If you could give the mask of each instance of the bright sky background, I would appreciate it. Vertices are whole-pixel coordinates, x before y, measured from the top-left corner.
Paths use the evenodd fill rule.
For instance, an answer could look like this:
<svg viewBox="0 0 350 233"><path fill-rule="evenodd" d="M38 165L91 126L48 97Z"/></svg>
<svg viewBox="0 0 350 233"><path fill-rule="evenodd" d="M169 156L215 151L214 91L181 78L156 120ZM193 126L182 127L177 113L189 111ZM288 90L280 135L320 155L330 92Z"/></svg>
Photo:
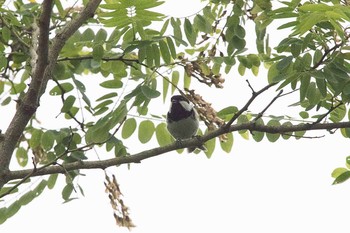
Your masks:
<svg viewBox="0 0 350 233"><path fill-rule="evenodd" d="M234 148L229 155L217 149L210 160L203 155L169 153L132 165L129 171L126 166L108 169L108 174L116 174L126 205L130 207L131 218L137 226L131 232L138 233L218 232L222 233L237 232L243 233L258 232L278 233L283 232L327 232L346 231L349 227L350 183L334 186L330 185L333 180L330 175L333 169L344 165L345 158L349 153L349 141L340 136L338 131L334 136L324 132L318 132L314 135L327 135L322 139L280 140L272 144L265 139L259 144L252 140L246 140L235 134ZM60 178L54 190L45 190L43 194L0 226L1 232L34 232L38 233L87 232L127 232L129 230L118 228L115 224L108 198L104 190L104 173L100 170L94 171L81 171L87 176L78 178L78 182L84 189L86 196L62 205L61 192L64 182L64 176ZM249 99L250 92L244 80L248 78L256 89L265 85L266 76L263 72L256 78L249 71L246 78L234 73L227 76L224 90L201 93L219 109L231 103L240 107ZM189 6L187 1L167 1L164 7L168 13L177 16L193 14L199 10L200 6ZM287 97L277 101L268 112L272 114L285 114L287 110L285 106L294 102L296 97ZM44 108L39 111L43 121L48 113L57 112L49 102L55 98L46 97L42 104ZM134 153L143 149L157 147L156 141L143 145L136 141L127 144ZM263 109L275 93L271 92L261 97L253 107L257 111ZM158 105L160 111L166 113L170 105ZM272 39L280 40L279 33L271 34ZM4 130L6 121L1 122L0 128ZM58 120L50 123L56 126Z"/></svg>

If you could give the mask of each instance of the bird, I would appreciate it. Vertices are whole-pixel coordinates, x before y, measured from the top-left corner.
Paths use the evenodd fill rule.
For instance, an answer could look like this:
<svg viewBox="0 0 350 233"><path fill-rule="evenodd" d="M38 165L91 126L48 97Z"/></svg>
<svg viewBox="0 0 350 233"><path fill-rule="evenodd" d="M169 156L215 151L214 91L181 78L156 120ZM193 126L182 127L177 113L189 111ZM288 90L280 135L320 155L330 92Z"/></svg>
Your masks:
<svg viewBox="0 0 350 233"><path fill-rule="evenodd" d="M196 110L190 102L186 98L181 95L175 95L171 97L171 103L169 111L168 111L166 120L167 122L167 129L171 135L175 138L175 140L181 143L182 140L190 139L196 136L199 126L199 116ZM195 150L196 148L189 147L188 150L189 153ZM205 148L203 145L198 148L205 150Z"/></svg>

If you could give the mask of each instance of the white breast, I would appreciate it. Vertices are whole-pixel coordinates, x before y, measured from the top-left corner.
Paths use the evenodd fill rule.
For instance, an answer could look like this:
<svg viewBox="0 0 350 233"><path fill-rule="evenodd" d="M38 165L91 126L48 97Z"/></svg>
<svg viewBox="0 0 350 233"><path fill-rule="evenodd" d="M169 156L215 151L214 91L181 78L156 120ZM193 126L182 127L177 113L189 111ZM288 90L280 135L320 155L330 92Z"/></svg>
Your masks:
<svg viewBox="0 0 350 233"><path fill-rule="evenodd" d="M196 135L199 126L198 115L196 111L195 112L195 116L194 116L184 119L178 121L174 121L167 125L167 128L171 135L176 139L188 139Z"/></svg>

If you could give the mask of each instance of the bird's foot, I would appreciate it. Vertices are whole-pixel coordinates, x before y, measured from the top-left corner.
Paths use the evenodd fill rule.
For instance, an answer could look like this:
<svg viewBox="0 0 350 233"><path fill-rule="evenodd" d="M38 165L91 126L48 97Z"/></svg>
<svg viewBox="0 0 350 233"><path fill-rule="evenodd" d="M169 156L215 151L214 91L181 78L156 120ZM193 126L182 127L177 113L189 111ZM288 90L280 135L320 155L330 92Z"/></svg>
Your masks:
<svg viewBox="0 0 350 233"><path fill-rule="evenodd" d="M198 148L199 149L203 151L207 151L207 148L205 147L203 142L201 138L203 138L199 135L196 135L192 137L195 138L201 143L200 145L195 147L191 147L187 148L188 153L190 153L194 151L194 150Z"/></svg>

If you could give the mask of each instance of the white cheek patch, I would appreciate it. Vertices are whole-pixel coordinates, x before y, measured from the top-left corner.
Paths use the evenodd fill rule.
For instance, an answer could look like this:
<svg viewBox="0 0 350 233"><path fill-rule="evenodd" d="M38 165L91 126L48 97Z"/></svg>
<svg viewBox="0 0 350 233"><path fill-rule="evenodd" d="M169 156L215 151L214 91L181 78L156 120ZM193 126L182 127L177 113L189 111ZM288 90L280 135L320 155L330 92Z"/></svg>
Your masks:
<svg viewBox="0 0 350 233"><path fill-rule="evenodd" d="M185 101L179 101L179 102L185 110L190 111L193 109L193 106L187 102Z"/></svg>
<svg viewBox="0 0 350 233"><path fill-rule="evenodd" d="M168 111L170 113L171 113L172 105L171 105Z"/></svg>

